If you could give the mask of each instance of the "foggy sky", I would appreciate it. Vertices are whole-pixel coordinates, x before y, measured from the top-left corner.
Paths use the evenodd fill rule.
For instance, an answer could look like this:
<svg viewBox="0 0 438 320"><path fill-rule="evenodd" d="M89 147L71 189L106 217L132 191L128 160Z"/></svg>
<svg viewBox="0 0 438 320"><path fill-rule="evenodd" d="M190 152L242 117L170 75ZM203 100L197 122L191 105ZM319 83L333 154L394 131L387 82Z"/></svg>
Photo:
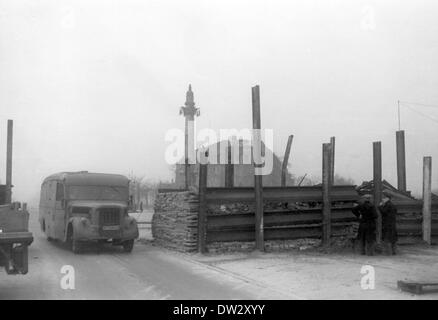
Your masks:
<svg viewBox="0 0 438 320"><path fill-rule="evenodd" d="M320 180L322 143L336 135L336 173L353 179L357 184L372 179L372 141L382 141L383 177L396 186L395 135L397 128L397 100L438 105L438 5L433 1L170 1L10 1L0 0L0 179L4 184L6 137L6 119L14 119L14 139L13 196L16 200L31 202L38 198L40 183L45 176L60 171L84 170L138 175L154 180L169 180L173 176L164 160L165 132L172 128L184 128L184 119L179 114L179 107L183 105L188 84L192 84L197 106L201 108L201 116L196 119L198 128L251 128L251 86L259 84L261 89L262 127L274 129L274 151L282 158L288 134L295 134L290 161L290 171L299 177L306 173L316 182ZM402 105L401 124L406 133L408 188L419 195L421 189L423 156L429 155L438 161L438 124ZM438 109L414 107L421 112L438 120ZM438 170L433 170L433 189L438 187Z"/></svg>

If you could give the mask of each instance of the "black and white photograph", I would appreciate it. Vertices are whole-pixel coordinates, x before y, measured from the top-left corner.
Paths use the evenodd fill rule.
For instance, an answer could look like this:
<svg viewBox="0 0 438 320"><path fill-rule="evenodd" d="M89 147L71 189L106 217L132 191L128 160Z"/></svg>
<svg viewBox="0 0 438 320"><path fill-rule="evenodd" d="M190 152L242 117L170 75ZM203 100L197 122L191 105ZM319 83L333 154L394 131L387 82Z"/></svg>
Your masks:
<svg viewBox="0 0 438 320"><path fill-rule="evenodd" d="M274 309L270 303L279 300L293 308L292 300L438 300L438 2L430 0L309 0L0 0L0 300L119 300L154 301L158 313L165 318L200 319L248 316L266 318Z"/></svg>

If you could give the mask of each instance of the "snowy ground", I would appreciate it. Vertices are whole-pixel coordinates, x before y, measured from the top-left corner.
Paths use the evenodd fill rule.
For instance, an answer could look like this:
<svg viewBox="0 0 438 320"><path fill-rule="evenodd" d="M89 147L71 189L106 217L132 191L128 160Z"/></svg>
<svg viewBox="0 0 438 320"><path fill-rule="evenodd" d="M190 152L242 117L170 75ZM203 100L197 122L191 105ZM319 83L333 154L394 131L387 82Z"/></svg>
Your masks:
<svg viewBox="0 0 438 320"><path fill-rule="evenodd" d="M206 265L210 268L249 283L257 284L263 288L268 288L283 294L284 299L438 299L438 291L418 296L399 291L397 287L397 280L407 280L431 282L438 282L438 246L399 246L400 255L394 256L385 256L379 255L371 257L363 256L348 252L326 254L321 252L313 251L296 251L269 253L208 254L203 256L196 254L184 254L168 251L169 254L174 255ZM374 267L375 273L375 289L364 290L361 286L361 280L364 275L361 271L362 267L368 265ZM141 221L151 221L153 211L131 214ZM150 225L140 225L140 237L146 239L152 239L150 232Z"/></svg>
<svg viewBox="0 0 438 320"><path fill-rule="evenodd" d="M108 245L89 245L86 251L80 254L73 254L66 245L59 242L48 241L40 229L37 218L38 214L37 209L32 209L30 219L30 230L34 236L34 241L29 248L29 273L25 275L8 276L4 271L0 269L0 300L5 299L197 299L281 299L285 297L282 293L260 285L254 282L249 282L183 256L178 255L165 249L152 245L150 241L137 241L132 253L124 253L121 248ZM63 280L67 274L63 270L67 266L69 270L69 282L74 286L67 288L63 287ZM150 237L150 233L145 229L141 231L146 237ZM139 221L147 218L148 213L139 216Z"/></svg>
<svg viewBox="0 0 438 320"><path fill-rule="evenodd" d="M248 279L256 280L269 286L273 289L293 295L300 299L438 299L438 291L418 296L399 291L397 287L397 280L411 280L438 283L438 247L402 246L399 256L362 256L351 253L333 254L326 254L318 252L304 252L258 253L226 255L209 255L203 256L193 255L194 259L225 272L243 276ZM361 280L364 275L360 271L365 264L374 267L375 273L375 289L364 290L361 286Z"/></svg>

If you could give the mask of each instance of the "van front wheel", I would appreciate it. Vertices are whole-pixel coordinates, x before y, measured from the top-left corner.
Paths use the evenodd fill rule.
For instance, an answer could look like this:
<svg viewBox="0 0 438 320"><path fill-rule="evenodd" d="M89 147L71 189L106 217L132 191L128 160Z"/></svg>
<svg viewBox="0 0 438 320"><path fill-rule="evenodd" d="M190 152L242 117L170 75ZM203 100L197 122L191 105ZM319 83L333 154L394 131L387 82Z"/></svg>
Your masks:
<svg viewBox="0 0 438 320"><path fill-rule="evenodd" d="M123 243L123 250L126 252L132 252L134 244L134 240L128 240L124 242Z"/></svg>

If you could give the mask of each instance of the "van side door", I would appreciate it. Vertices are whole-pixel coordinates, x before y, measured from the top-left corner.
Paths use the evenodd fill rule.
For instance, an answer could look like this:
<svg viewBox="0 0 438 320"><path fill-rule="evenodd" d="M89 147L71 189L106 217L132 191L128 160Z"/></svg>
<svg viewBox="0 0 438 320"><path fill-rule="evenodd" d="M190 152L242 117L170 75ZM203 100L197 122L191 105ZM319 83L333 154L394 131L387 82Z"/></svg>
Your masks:
<svg viewBox="0 0 438 320"><path fill-rule="evenodd" d="M55 237L58 239L64 239L66 228L66 222L65 201L64 184L60 181L56 182L55 199L54 217L55 225Z"/></svg>

